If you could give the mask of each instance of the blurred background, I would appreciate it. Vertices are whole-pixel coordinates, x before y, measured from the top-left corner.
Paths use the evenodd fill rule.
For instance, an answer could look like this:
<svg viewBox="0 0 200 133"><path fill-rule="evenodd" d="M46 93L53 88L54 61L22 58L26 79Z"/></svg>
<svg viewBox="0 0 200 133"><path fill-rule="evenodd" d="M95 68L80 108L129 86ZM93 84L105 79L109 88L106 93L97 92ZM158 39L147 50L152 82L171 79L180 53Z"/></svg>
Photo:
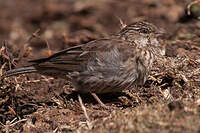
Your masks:
<svg viewBox="0 0 200 133"><path fill-rule="evenodd" d="M0 42L7 41L8 45L12 45L13 53L17 51L27 50L30 45L31 52L29 52L29 57L36 56L48 56L48 49L52 50L53 52L75 45L84 43L120 31L120 18L126 25L136 21L145 20L151 22L160 27L164 28L167 32L167 40L182 39L190 39L197 35L190 34L195 32L199 35L199 30L200 24L196 18L197 18L200 13L200 6L197 4L192 5L190 17L187 13L187 6L193 1L189 0L33 0L22 0L18 1L8 0L0 0ZM37 34L38 36L30 39L30 36L34 34L37 30L41 30Z"/></svg>

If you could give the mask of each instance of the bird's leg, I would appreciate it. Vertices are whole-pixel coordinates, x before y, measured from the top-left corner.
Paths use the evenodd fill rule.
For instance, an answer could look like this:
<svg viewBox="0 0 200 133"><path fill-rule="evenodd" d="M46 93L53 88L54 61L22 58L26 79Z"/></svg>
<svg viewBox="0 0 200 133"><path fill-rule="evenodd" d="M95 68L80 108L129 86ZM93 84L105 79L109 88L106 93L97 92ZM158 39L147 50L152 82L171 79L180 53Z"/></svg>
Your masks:
<svg viewBox="0 0 200 133"><path fill-rule="evenodd" d="M91 92L91 94L95 99L103 108L107 109L108 108L99 98L96 94Z"/></svg>

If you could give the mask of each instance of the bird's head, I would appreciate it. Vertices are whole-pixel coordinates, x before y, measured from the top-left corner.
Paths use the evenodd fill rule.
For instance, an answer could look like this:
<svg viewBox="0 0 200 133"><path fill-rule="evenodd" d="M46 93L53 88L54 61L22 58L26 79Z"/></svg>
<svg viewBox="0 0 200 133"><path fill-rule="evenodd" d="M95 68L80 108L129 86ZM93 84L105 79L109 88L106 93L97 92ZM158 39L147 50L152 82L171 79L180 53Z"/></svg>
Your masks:
<svg viewBox="0 0 200 133"><path fill-rule="evenodd" d="M164 35L165 33L165 31L164 30L157 27L151 23L143 21L138 21L140 22L136 22L128 25L120 31L120 34L124 35L129 34L131 38L132 33L133 34L138 34L144 37L147 37L151 36L156 37L160 37Z"/></svg>
<svg viewBox="0 0 200 133"><path fill-rule="evenodd" d="M122 38L133 43L134 44L138 47L142 47L141 48L148 46L155 47L160 49L162 48L161 44L160 39L161 38L165 35L165 31L164 30L157 27L153 24L148 22L142 21L138 22L136 22L128 25L119 32L119 34L121 37Z"/></svg>

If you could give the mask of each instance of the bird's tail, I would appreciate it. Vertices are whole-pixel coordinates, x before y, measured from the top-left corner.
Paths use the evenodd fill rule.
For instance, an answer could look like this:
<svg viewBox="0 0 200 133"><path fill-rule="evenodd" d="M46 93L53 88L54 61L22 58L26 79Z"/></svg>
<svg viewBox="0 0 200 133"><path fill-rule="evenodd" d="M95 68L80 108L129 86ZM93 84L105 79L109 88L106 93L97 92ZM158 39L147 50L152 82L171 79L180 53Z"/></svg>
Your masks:
<svg viewBox="0 0 200 133"><path fill-rule="evenodd" d="M8 77L16 75L28 73L37 72L37 71L34 66L30 66L28 67L24 67L16 69L10 70L6 72L2 75L2 78Z"/></svg>

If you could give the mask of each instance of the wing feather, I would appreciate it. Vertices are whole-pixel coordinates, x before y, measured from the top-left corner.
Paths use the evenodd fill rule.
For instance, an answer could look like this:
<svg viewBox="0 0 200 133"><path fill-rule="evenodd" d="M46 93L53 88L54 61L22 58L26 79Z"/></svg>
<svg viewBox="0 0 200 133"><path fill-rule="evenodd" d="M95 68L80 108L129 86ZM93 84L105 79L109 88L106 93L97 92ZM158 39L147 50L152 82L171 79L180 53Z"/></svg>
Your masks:
<svg viewBox="0 0 200 133"><path fill-rule="evenodd" d="M50 57L37 60L32 60L28 62L34 63L32 65L36 67L38 69L42 69L40 70L45 71L48 69L56 69L62 71L64 72L62 73L75 72L81 72L88 71L98 73L98 72L103 74L104 76L115 75L120 72L121 68L123 68L130 56L133 56L133 54L129 48L127 48L128 42L126 42L120 39L112 39L112 41L109 40L111 39L103 39L99 40L93 41L83 45L79 45L59 52L54 54Z"/></svg>

